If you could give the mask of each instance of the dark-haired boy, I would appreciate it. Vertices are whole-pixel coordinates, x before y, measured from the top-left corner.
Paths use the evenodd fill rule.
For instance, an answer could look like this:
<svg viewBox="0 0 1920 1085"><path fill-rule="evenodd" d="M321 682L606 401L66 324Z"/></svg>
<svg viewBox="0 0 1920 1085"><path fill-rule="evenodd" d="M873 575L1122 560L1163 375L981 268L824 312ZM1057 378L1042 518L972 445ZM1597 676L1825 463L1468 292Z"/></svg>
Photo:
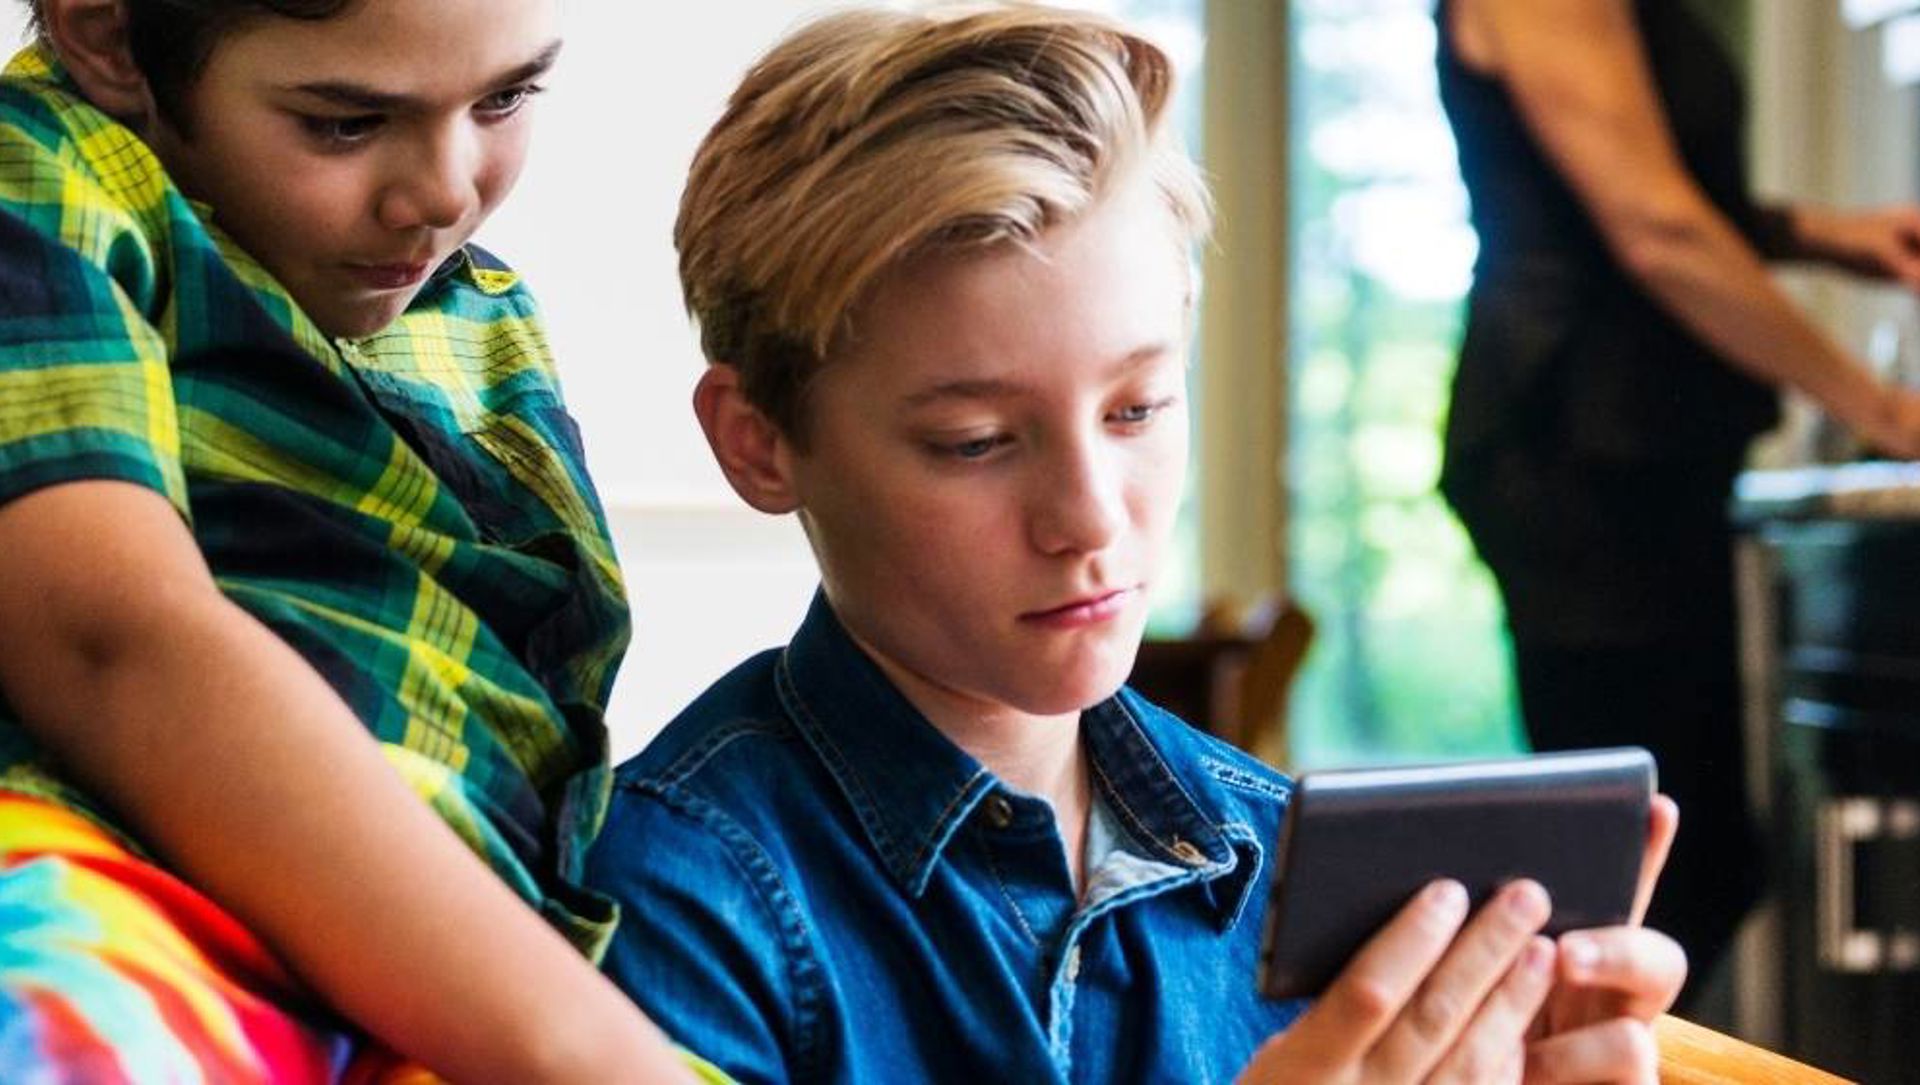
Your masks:
<svg viewBox="0 0 1920 1085"><path fill-rule="evenodd" d="M531 299L512 273L467 242L516 179L530 125L524 107L558 50L558 0L39 0L38 39L0 78L0 723L0 1080L29 1082L419 1080L423 1066L454 1081L670 1081L687 1073L656 1031L589 967L614 922L611 906L578 886L580 857L604 806L604 701L629 628L619 573Z"/></svg>

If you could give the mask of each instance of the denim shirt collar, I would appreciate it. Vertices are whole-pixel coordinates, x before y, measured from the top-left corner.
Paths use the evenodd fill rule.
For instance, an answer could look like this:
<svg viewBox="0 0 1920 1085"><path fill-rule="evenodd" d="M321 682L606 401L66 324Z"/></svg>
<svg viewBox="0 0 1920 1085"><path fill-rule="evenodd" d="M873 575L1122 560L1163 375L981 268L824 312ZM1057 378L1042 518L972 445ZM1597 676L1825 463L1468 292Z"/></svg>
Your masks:
<svg viewBox="0 0 1920 1085"><path fill-rule="evenodd" d="M849 636L821 592L778 663L776 682L784 710L835 780L890 874L911 897L923 895L947 844L981 801L1003 783L988 769L942 734L909 702ZM1097 795L1129 838L1126 847L1146 858L1189 872L1192 880L1204 882L1224 930L1236 923L1254 889L1263 850L1251 832L1212 813L1227 808L1217 782L1199 762L1197 740L1182 724L1125 691L1082 712L1082 727ZM1168 751L1182 763L1179 774L1168 761Z"/></svg>

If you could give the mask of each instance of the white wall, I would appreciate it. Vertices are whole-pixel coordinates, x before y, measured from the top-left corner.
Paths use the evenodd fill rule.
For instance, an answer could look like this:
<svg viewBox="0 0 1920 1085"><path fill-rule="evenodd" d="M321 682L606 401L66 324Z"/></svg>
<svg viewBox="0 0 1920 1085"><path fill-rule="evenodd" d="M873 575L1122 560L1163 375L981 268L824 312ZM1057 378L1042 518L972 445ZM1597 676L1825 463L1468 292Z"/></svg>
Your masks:
<svg viewBox="0 0 1920 1085"><path fill-rule="evenodd" d="M702 361L682 306L670 236L682 182L695 147L747 65L786 28L820 5L800 0L725 0L719 3L661 5L589 0L565 4L567 50L540 103L536 145L519 189L479 238L527 275L545 307L572 408L586 436L592 469L606 499L627 572L635 613L635 640L617 685L611 713L616 760L638 749L683 703L751 650L784 643L802 614L816 579L797 524L761 516L738 502L713 466L688 405Z"/></svg>

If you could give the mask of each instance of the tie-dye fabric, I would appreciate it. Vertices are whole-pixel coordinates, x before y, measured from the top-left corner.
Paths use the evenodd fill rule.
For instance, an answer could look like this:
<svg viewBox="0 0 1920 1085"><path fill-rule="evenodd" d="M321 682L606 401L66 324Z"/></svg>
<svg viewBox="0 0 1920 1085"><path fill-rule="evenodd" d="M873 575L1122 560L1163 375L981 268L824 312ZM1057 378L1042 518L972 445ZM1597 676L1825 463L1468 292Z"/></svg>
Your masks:
<svg viewBox="0 0 1920 1085"><path fill-rule="evenodd" d="M438 1079L361 1036L323 1009L239 923L190 886L121 847L91 822L44 800L0 791L0 1080L15 1085L105 1085L272 1082L413 1085Z"/></svg>
<svg viewBox="0 0 1920 1085"><path fill-rule="evenodd" d="M0 790L0 1083L24 1085L429 1085L441 1079L363 1035L324 1008L240 923L186 883L124 848L93 822L43 799ZM682 1053L700 1081L723 1085L730 1079L694 1055Z"/></svg>

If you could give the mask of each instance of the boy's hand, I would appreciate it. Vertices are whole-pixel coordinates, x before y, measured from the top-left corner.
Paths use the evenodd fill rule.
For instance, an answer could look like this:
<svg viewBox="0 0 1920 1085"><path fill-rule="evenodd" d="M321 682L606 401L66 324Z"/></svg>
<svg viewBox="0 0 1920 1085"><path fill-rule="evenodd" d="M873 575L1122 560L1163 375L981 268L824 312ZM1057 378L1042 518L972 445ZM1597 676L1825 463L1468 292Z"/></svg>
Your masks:
<svg viewBox="0 0 1920 1085"><path fill-rule="evenodd" d="M1649 1024L1671 1006L1687 975L1687 962L1681 947L1666 935L1639 926L1678 828L1678 809L1669 797L1655 796L1631 926L1568 932L1559 939L1558 981L1535 1025L1527 1053L1526 1082L1598 1081L1651 1083L1657 1080L1657 1050Z"/></svg>
<svg viewBox="0 0 1920 1085"><path fill-rule="evenodd" d="M1536 935L1549 913L1545 892L1529 881L1507 886L1462 929L1466 896L1454 882L1435 882L1382 929L1299 1021L1259 1049L1240 1079L1249 1084L1308 1080L1346 1085L1424 1082L1595 1082L1650 1083L1657 1079L1657 1052L1648 1023L1670 1006L1686 974L1684 953L1667 936L1638 927L1677 829L1678 809L1666 796L1655 797L1631 926L1569 932L1556 945Z"/></svg>
<svg viewBox="0 0 1920 1085"><path fill-rule="evenodd" d="M1655 1085L1658 1072L1658 1053L1650 1022L1670 1006L1686 975L1686 960L1680 946L1667 936L1642 927L1616 927L1566 933L1560 938L1558 979L1526 1047L1526 1083L1613 1082Z"/></svg>
<svg viewBox="0 0 1920 1085"><path fill-rule="evenodd" d="M1430 885L1374 936L1300 1020L1258 1050L1239 1080L1248 1085L1305 1081L1345 1084L1414 1082L1519 1082L1525 1038L1549 991L1554 973L1555 946L1537 933L1551 914L1547 895L1535 882L1523 881L1507 886L1465 924L1468 898L1459 883L1444 881Z"/></svg>

